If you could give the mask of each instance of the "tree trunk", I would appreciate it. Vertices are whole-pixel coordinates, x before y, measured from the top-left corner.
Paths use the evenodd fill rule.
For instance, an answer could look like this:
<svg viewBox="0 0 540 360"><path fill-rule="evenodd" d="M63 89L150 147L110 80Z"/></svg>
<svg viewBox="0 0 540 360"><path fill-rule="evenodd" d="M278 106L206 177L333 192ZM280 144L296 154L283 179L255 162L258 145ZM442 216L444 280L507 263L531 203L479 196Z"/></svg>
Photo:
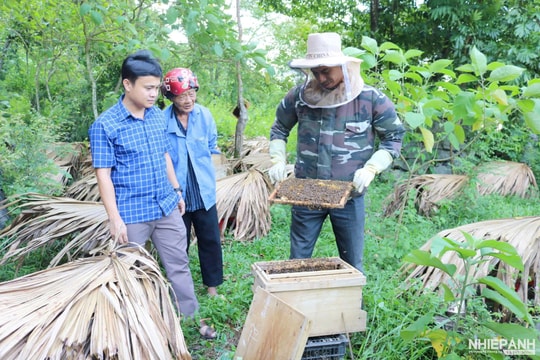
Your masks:
<svg viewBox="0 0 540 360"><path fill-rule="evenodd" d="M241 62L237 60L236 65L238 93L237 106L239 113L237 117L237 123L236 127L235 138L234 157L239 158L242 150L243 144L243 140L244 132L248 119L247 110L245 106L245 102L243 96L243 85L241 73ZM240 0L236 0L236 11L238 30L238 40L240 44L242 41L242 28L240 16Z"/></svg>
<svg viewBox="0 0 540 360"><path fill-rule="evenodd" d="M376 33L378 29L379 8L379 0L371 0L370 5L370 21L371 33L372 35Z"/></svg>

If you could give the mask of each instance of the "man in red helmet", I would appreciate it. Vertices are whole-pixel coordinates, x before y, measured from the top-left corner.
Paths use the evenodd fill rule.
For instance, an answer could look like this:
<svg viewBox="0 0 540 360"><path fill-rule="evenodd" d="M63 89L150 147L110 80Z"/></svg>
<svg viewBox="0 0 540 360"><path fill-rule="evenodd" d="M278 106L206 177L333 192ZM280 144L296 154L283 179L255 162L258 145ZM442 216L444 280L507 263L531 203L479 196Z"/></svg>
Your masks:
<svg viewBox="0 0 540 360"><path fill-rule="evenodd" d="M220 154L217 144L217 128L212 115L207 108L196 103L196 97L199 86L197 76L188 68L176 68L169 71L164 77L161 90L163 95L173 103L163 111L167 122L167 133L174 150L170 154L179 183L184 190L184 196L186 204L186 211L183 218L188 234L188 249L190 240L191 227L193 226L197 239L198 253L203 284L207 287L207 291L210 296L217 296L217 287L223 283L223 266L221 242L216 203L216 178L211 154Z"/></svg>

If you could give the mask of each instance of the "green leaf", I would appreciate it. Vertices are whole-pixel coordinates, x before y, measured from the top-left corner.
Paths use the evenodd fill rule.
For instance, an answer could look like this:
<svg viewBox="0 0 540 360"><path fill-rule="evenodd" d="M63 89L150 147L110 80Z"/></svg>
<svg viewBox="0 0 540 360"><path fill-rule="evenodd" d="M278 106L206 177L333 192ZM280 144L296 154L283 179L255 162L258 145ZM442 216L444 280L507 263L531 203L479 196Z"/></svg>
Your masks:
<svg viewBox="0 0 540 360"><path fill-rule="evenodd" d="M491 72L490 76L488 78L489 81L497 81L506 82L514 80L522 74L525 69L516 66L510 65L506 65L501 67L500 67Z"/></svg>
<svg viewBox="0 0 540 360"><path fill-rule="evenodd" d="M456 75L454 71L449 69L442 69L438 72L440 73L448 76L452 79L455 79L456 77Z"/></svg>
<svg viewBox="0 0 540 360"><path fill-rule="evenodd" d="M165 15L166 23L171 25L175 23L180 15L178 10L176 7L172 6L168 8Z"/></svg>
<svg viewBox="0 0 540 360"><path fill-rule="evenodd" d="M512 323L487 322L481 324L490 329L496 333L507 339L517 338L518 339L531 339L536 341L539 335L538 331L534 328L527 328L521 325Z"/></svg>
<svg viewBox="0 0 540 360"><path fill-rule="evenodd" d="M404 55L405 59L409 59L415 57L421 56L424 53L420 50L414 49L410 50L407 50Z"/></svg>
<svg viewBox="0 0 540 360"><path fill-rule="evenodd" d="M420 130L422 134L423 138L424 147L425 147L427 152L431 153L433 149L434 143L435 143L433 133L428 129L424 127L420 127Z"/></svg>
<svg viewBox="0 0 540 360"><path fill-rule="evenodd" d="M477 249L488 248L494 249L509 254L514 255L518 254L516 249L515 248L515 247L508 243L503 241L491 240L483 240L479 242L478 242L476 246Z"/></svg>
<svg viewBox="0 0 540 360"><path fill-rule="evenodd" d="M372 38L366 36L362 36L362 40L361 45L363 48L367 50L374 55L377 55L379 51L378 45L376 40Z"/></svg>
<svg viewBox="0 0 540 360"><path fill-rule="evenodd" d="M475 47L474 45L470 52L470 55L474 72L477 76L482 76L487 70L487 63L486 56Z"/></svg>
<svg viewBox="0 0 540 360"><path fill-rule="evenodd" d="M454 98L454 105L452 109L455 119L462 119L468 124L475 121L475 114L473 109L475 102L475 94L470 92L461 92Z"/></svg>
<svg viewBox="0 0 540 360"><path fill-rule="evenodd" d="M453 132L448 134L448 139L450 143L455 149L459 149L460 148L460 144L458 139Z"/></svg>
<svg viewBox="0 0 540 360"><path fill-rule="evenodd" d="M131 23L129 22L125 24L126 28L129 30L130 30L131 33L136 36L137 35L137 31L135 26Z"/></svg>
<svg viewBox="0 0 540 360"><path fill-rule="evenodd" d="M492 96L499 105L508 105L508 98L506 92L501 89L497 89L492 92L491 93Z"/></svg>
<svg viewBox="0 0 540 360"><path fill-rule="evenodd" d="M424 333L429 324L432 320L432 316L430 314L426 314L418 319L410 325L405 329L400 331L400 337L406 341L410 341L413 340Z"/></svg>
<svg viewBox="0 0 540 360"><path fill-rule="evenodd" d="M369 53L365 53L359 57L362 61L361 66L362 69L370 69L376 66L377 66L377 60L375 56Z"/></svg>
<svg viewBox="0 0 540 360"><path fill-rule="evenodd" d="M391 42L384 42L380 47L380 51L393 50L401 50L399 46Z"/></svg>
<svg viewBox="0 0 540 360"><path fill-rule="evenodd" d="M81 16L85 16L91 10L91 6L87 3L84 3L80 6L79 11L79 12Z"/></svg>
<svg viewBox="0 0 540 360"><path fill-rule="evenodd" d="M389 50L386 54L382 59L383 61L387 61L393 63L397 65L401 65L407 62L406 61L406 60L401 52Z"/></svg>
<svg viewBox="0 0 540 360"><path fill-rule="evenodd" d="M260 56L254 56L253 59L257 64L263 67L267 65L266 59Z"/></svg>
<svg viewBox="0 0 540 360"><path fill-rule="evenodd" d="M400 72L400 71L392 69L393 70L389 70L388 74L390 79L394 81L395 81L399 80L403 78L403 73Z"/></svg>
<svg viewBox="0 0 540 360"><path fill-rule="evenodd" d="M474 258L477 254L478 253L474 250L465 248L457 248L453 250L462 258L465 259Z"/></svg>
<svg viewBox="0 0 540 360"><path fill-rule="evenodd" d="M461 125L457 124L456 124L454 128L454 134L458 140L459 143L464 143L466 138L465 131Z"/></svg>
<svg viewBox="0 0 540 360"><path fill-rule="evenodd" d="M460 66L457 68L456 69L457 71L470 73L474 72L473 66L470 64L466 64L461 66Z"/></svg>
<svg viewBox="0 0 540 360"><path fill-rule="evenodd" d="M433 348L436 352L438 357L441 357L443 355L445 347L449 346L448 345L449 339L449 334L443 329L436 329L432 330L429 330L423 335L430 340Z"/></svg>
<svg viewBox="0 0 540 360"><path fill-rule="evenodd" d="M438 73L440 72L452 63L452 60L444 59L439 59L441 60L436 60L436 61L429 65L429 68L430 72L434 73Z"/></svg>
<svg viewBox="0 0 540 360"><path fill-rule="evenodd" d="M443 296L444 294L444 301L447 302L451 302L455 301L455 297L452 291L448 286L447 284L443 283L440 284L444 291Z"/></svg>
<svg viewBox="0 0 540 360"><path fill-rule="evenodd" d="M445 264L441 262L441 260L435 257L428 252L421 250L413 250L413 251L404 257L404 261L413 263L419 265L429 266L437 268L443 271L452 277L456 270L456 266L453 264Z"/></svg>
<svg viewBox="0 0 540 360"><path fill-rule="evenodd" d="M347 56L349 56L359 58L364 54L366 53L366 51L359 49L355 47L347 47L343 49L343 53Z"/></svg>
<svg viewBox="0 0 540 360"><path fill-rule="evenodd" d="M528 98L533 97L540 97L540 83L533 83L525 88L523 91L523 96Z"/></svg>
<svg viewBox="0 0 540 360"><path fill-rule="evenodd" d="M406 112L404 115L404 119L407 124L413 129L415 129L425 123L425 117L423 114L419 113L410 112Z"/></svg>
<svg viewBox="0 0 540 360"><path fill-rule="evenodd" d="M90 14L90 16L92 20L96 25L100 25L103 23L103 19L100 13L96 11L91 11Z"/></svg>
<svg viewBox="0 0 540 360"><path fill-rule="evenodd" d="M540 134L540 100L534 99L534 107L532 111L523 113L524 118L527 125L535 134Z"/></svg>
<svg viewBox="0 0 540 360"><path fill-rule="evenodd" d="M216 42L213 47L214 53L218 56L223 56L223 49L220 43L218 42Z"/></svg>
<svg viewBox="0 0 540 360"><path fill-rule="evenodd" d="M436 99L431 99L425 102L422 106L423 109L427 109L431 108L439 110L442 109L446 108L448 105L449 104L445 101L440 99L434 98Z"/></svg>
<svg viewBox="0 0 540 360"><path fill-rule="evenodd" d="M487 69L490 71L492 71L496 69L505 65L504 63L495 61L488 64Z"/></svg>
<svg viewBox="0 0 540 360"><path fill-rule="evenodd" d="M416 73L412 72L406 72L404 75L405 78L408 78L413 80L419 83L422 83L423 80L421 76Z"/></svg>
<svg viewBox="0 0 540 360"><path fill-rule="evenodd" d="M520 111L524 113L533 111L535 106L535 99L526 99L522 100L518 100L516 103L516 104L520 110Z"/></svg>
<svg viewBox="0 0 540 360"><path fill-rule="evenodd" d="M454 95L458 94L461 90L460 87L454 84L447 82L437 82L434 84L441 88L447 89L449 93Z"/></svg>
<svg viewBox="0 0 540 360"><path fill-rule="evenodd" d="M209 21L211 23L215 25L223 25L223 23L220 18L219 18L213 14L209 13L207 13L205 19Z"/></svg>
<svg viewBox="0 0 540 360"><path fill-rule="evenodd" d="M499 303L507 308L515 314L515 315L533 325L533 321L531 316L528 312L527 306L522 301L514 290L510 288L500 279L490 276L486 276L478 279L479 283L487 285L493 289L483 288L482 295Z"/></svg>
<svg viewBox="0 0 540 360"><path fill-rule="evenodd" d="M499 259L505 263L513 267L518 270L522 271L524 270L524 266L521 257L518 255L511 255L500 253L489 253L488 255Z"/></svg>
<svg viewBox="0 0 540 360"><path fill-rule="evenodd" d="M460 74L457 80L456 79L456 84L461 84L465 83L474 82L478 81L478 78L475 76L471 74Z"/></svg>

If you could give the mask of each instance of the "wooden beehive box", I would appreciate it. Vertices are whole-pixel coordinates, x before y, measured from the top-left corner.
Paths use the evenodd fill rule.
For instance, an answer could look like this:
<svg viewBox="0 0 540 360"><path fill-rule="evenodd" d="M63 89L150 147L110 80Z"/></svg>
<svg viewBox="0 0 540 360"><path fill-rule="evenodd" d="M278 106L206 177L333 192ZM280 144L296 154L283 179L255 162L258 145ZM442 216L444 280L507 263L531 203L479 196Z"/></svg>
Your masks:
<svg viewBox="0 0 540 360"><path fill-rule="evenodd" d="M260 262L252 264L252 272L254 276L254 283L253 290L260 287L268 291L306 316L311 322L309 337L364 331L366 327L366 312L361 309L362 301L362 289L366 282L366 278L361 272L337 257L330 258L300 259L278 261Z"/></svg>

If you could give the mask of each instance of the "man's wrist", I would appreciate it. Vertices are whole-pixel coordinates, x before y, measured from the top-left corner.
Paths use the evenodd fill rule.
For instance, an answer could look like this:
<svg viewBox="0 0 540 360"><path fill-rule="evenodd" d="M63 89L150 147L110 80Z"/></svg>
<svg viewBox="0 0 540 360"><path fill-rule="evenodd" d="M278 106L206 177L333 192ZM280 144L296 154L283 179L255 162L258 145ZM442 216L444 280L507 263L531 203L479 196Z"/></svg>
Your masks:
<svg viewBox="0 0 540 360"><path fill-rule="evenodd" d="M174 191L181 194L183 191L181 187L177 187L173 189L175 190Z"/></svg>

